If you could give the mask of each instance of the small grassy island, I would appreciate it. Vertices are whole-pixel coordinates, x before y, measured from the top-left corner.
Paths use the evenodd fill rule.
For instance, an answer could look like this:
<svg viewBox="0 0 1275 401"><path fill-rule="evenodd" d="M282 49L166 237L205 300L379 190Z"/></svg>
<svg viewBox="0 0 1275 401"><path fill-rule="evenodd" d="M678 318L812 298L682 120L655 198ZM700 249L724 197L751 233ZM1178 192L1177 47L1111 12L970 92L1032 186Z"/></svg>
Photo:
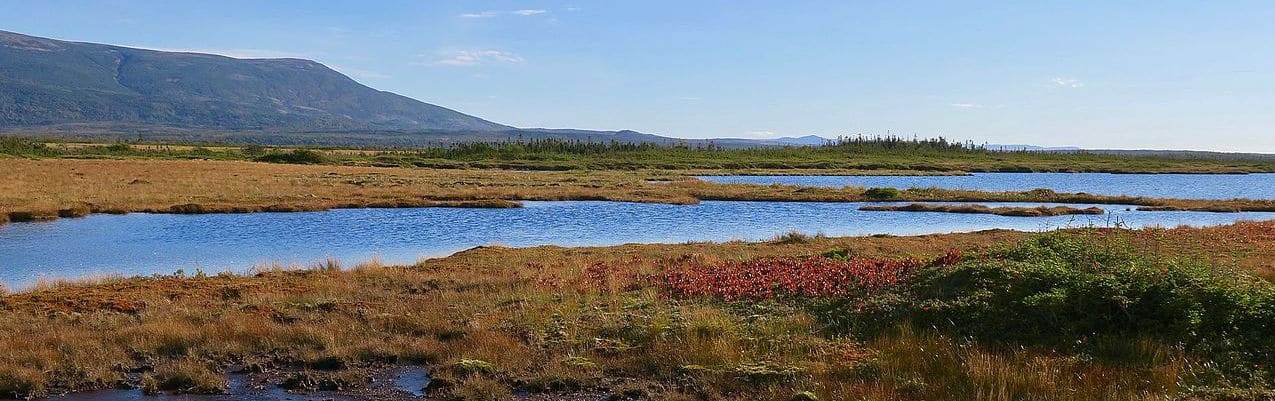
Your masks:
<svg viewBox="0 0 1275 401"><path fill-rule="evenodd" d="M960 213L965 214L992 214L1004 216L1029 217L1056 216L1065 215L1098 215L1106 213L1103 209L1098 207L1078 208L1063 206L1014 207L991 207L983 205L941 205L915 203L907 205L891 206L864 206L859 210L870 211L893 211L926 212Z"/></svg>

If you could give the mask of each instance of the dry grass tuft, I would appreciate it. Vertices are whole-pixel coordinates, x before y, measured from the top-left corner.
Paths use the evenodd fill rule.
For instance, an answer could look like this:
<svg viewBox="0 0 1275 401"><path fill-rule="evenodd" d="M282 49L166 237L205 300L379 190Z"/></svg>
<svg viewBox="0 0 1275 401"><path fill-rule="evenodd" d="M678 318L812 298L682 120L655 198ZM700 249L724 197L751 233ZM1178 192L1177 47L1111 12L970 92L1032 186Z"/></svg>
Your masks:
<svg viewBox="0 0 1275 401"><path fill-rule="evenodd" d="M143 392L149 395L156 395L162 392L172 392L182 394L221 394L225 392L227 384L224 375L213 371L206 363L196 360L183 359L166 362L156 367L154 373L143 376L141 385Z"/></svg>

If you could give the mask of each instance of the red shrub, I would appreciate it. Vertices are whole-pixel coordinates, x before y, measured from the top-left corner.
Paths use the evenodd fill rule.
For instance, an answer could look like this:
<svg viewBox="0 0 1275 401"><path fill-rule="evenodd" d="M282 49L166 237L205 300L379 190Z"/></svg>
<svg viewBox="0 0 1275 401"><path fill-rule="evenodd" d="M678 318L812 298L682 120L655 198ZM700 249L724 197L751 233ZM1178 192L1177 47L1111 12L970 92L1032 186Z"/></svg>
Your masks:
<svg viewBox="0 0 1275 401"><path fill-rule="evenodd" d="M767 258L710 265L692 261L681 266L666 267L661 274L651 277L652 283L677 296L690 297L712 297L729 301L743 299L770 299L783 296L822 297L839 297L857 293L871 293L897 285L916 269L929 265L946 265L958 262L962 256L959 252L953 251L928 263L920 259L862 259L841 260L818 257L802 259L794 258Z"/></svg>

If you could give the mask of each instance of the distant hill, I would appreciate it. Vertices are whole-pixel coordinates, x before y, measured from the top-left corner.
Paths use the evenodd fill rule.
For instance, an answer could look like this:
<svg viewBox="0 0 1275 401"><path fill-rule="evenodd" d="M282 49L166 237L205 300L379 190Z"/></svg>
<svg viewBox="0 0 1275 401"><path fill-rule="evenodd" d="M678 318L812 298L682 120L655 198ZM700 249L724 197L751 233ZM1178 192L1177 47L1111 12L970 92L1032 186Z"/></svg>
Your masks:
<svg viewBox="0 0 1275 401"><path fill-rule="evenodd" d="M1082 149L1078 147L1047 147L1032 145L1016 145L994 144L988 144L983 146L988 150L999 151L1040 151L1055 152L1078 151Z"/></svg>
<svg viewBox="0 0 1275 401"><path fill-rule="evenodd" d="M815 135L805 135L807 136L795 137L783 137L767 140L765 141L783 144L801 146L823 146L832 140Z"/></svg>
<svg viewBox="0 0 1275 401"><path fill-rule="evenodd" d="M84 125L99 131L110 131L114 126L133 131L138 126L223 130L299 131L385 129L497 131L513 128L388 92L371 89L317 62L297 59L238 59L216 55L156 51L98 44L63 41L0 31L0 129Z"/></svg>

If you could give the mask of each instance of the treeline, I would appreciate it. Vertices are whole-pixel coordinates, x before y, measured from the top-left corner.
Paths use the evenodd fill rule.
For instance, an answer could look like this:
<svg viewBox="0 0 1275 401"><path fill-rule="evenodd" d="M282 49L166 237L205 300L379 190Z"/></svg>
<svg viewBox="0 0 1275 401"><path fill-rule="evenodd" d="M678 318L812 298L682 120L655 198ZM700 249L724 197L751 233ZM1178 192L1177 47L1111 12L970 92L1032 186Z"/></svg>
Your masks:
<svg viewBox="0 0 1275 401"><path fill-rule="evenodd" d="M586 156L641 153L688 152L727 152L758 154L791 153L797 151L837 153L889 153L893 154L942 153L1017 153L1025 151L994 151L970 142L955 142L943 137L929 138L906 138L898 136L842 136L828 141L821 146L762 146L751 148L729 148L716 144L712 140L655 142L573 140L552 138L520 139L501 141L460 142L427 144L417 148L381 149L380 153L444 159L495 158L514 158L525 155L542 155L553 154ZM61 146L50 146L41 140L19 137L0 137L0 154L19 156L62 156L70 154L101 153L138 153L141 149L134 145L145 145L146 153L168 153L174 151L166 146L140 143L117 142L112 144L85 145L72 148ZM258 145L241 146L243 153L253 156L272 149ZM205 144L211 147L241 147L233 144Z"/></svg>
<svg viewBox="0 0 1275 401"><path fill-rule="evenodd" d="M507 157L530 154L606 155L606 154L652 152L668 149L695 150L720 150L712 144L701 144L673 143L665 144L650 142L601 141L568 140L548 138L548 139L517 140L494 142L478 142L443 144L422 149L415 152L419 156L441 158L498 157Z"/></svg>
<svg viewBox="0 0 1275 401"><path fill-rule="evenodd" d="M971 142L953 142L943 137L917 139L908 139L897 136L844 136L828 141L821 146L807 146L797 145L761 146L750 148L730 148L719 145L710 140L701 141L653 142L568 140L551 138L543 139L458 143L446 143L432 144L420 149L400 151L396 153L409 153L416 156L447 159L485 157L507 158L533 154L594 155L637 153L656 153L672 151L756 153L790 153L795 149L806 151L874 153L951 153L990 152L985 146L975 145Z"/></svg>
<svg viewBox="0 0 1275 401"><path fill-rule="evenodd" d="M50 147L44 143L31 140L26 138L10 137L0 137L0 154L16 156L42 156L51 157L60 155L59 151Z"/></svg>
<svg viewBox="0 0 1275 401"><path fill-rule="evenodd" d="M432 144L424 147L350 149L217 144L156 144L123 142L91 144L47 142L37 139L0 136L0 157L121 158L246 160L277 163L358 165L362 166L539 170L597 169L606 170L660 169L669 170L700 169L803 169L948 172L1086 172L1155 173L1275 173L1275 162L1267 160L1221 160L1102 154L1079 151L1061 152L1022 150L995 150L968 142L957 142L944 138L907 138L896 136L868 136L840 137L820 146L777 146L742 148L721 146L710 140L654 142L628 141L599 141L546 138Z"/></svg>
<svg viewBox="0 0 1275 401"><path fill-rule="evenodd" d="M865 151L900 151L904 152L917 151L946 152L984 152L988 151L986 147L981 145L976 145L972 142L953 142L942 136L934 138L906 138L894 135L882 136L872 136L858 135L856 136L840 136L833 140L828 141L825 147L834 148L838 150Z"/></svg>

